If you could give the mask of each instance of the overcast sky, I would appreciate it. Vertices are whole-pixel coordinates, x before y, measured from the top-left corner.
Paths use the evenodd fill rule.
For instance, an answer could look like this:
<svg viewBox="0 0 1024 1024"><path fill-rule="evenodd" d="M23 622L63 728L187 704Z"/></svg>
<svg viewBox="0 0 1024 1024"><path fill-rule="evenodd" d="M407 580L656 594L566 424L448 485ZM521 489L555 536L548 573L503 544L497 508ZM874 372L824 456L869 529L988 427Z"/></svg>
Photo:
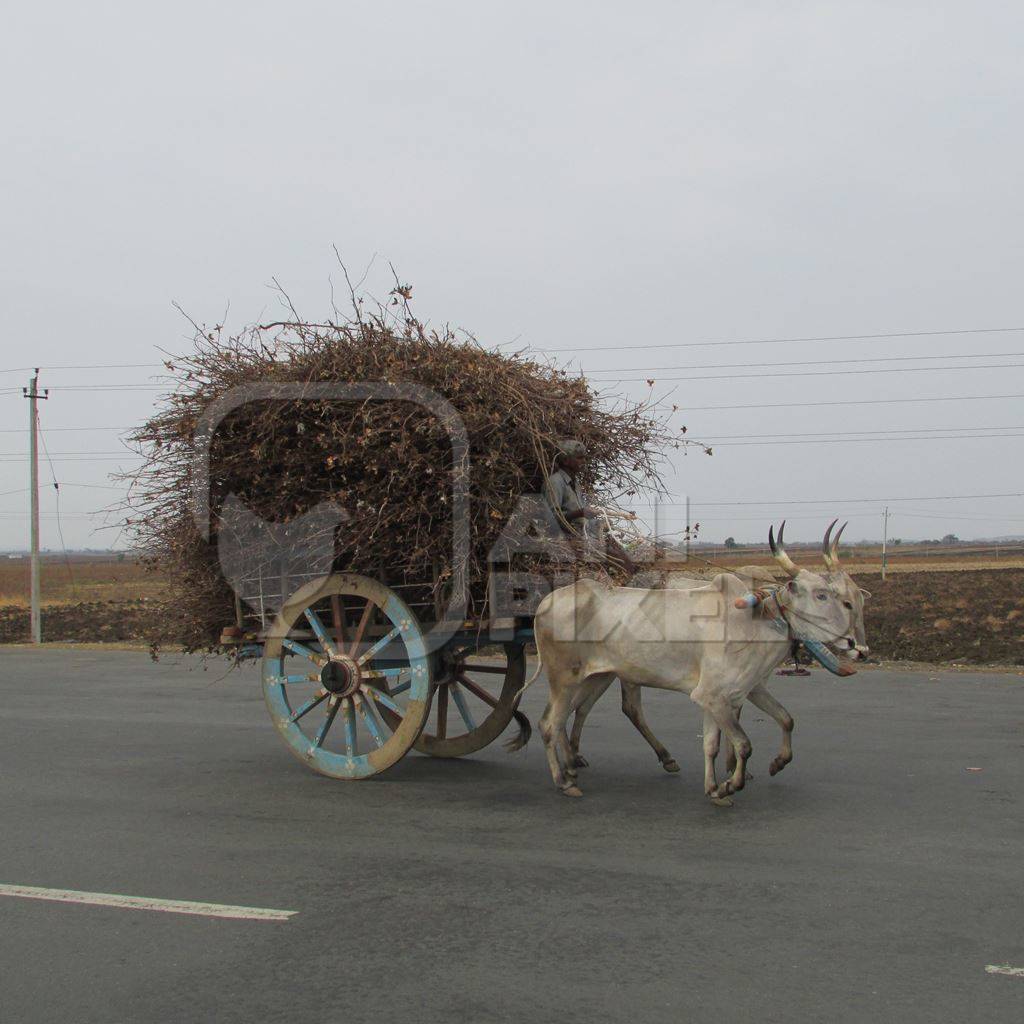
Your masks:
<svg viewBox="0 0 1024 1024"><path fill-rule="evenodd" d="M3 248L0 413L3 492L26 489L26 404L19 395L27 365L151 363L188 342L174 299L198 319L241 325L276 307L267 282L278 276L309 317L327 313L334 243L354 268L379 255L370 290L387 291L387 259L412 283L420 317L467 326L485 343L605 350L559 356L636 396L670 389L692 436L713 438L715 456L677 458L666 479L678 503L689 493L705 539L762 539L770 521L788 514L794 539L817 537L834 514L851 519L852 538L881 536L881 506L890 500L896 537L1024 533L1024 497L924 501L930 496L1023 493L1024 397L912 403L908 398L1023 394L1024 331L873 340L651 349L656 344L1021 327L1024 6L1019 3L568 3L207 3L18 5L7 12L0 47L4 140L0 172ZM118 493L96 489L119 464L117 434L148 416L156 391L55 390L86 385L151 384L148 368L43 371L52 396L40 411L62 491L66 543L104 547L115 538L86 515ZM27 492L0 495L0 548L25 546ZM836 363L832 360L948 355L930 364L1002 367L895 373L930 361ZM697 376L828 371L852 372L776 379L694 380ZM52 488L43 494L43 545L58 546ZM900 431L930 440L841 440L868 431ZM943 439L972 427L1005 436ZM681 505L662 518L665 530L681 527ZM902 400L871 405L822 405L863 400Z"/></svg>

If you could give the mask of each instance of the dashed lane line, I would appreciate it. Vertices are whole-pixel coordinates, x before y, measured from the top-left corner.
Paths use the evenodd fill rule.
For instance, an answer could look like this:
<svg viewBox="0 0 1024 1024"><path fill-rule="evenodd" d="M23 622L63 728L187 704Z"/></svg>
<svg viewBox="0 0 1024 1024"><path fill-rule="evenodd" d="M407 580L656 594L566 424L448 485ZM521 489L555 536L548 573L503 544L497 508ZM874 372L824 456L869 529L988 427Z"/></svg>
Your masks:
<svg viewBox="0 0 1024 1024"><path fill-rule="evenodd" d="M269 921L285 921L295 916L298 911L165 899L127 895L79 891L67 889L47 888L0 883L0 895L18 898L112 907L121 909L151 911L233 919Z"/></svg>

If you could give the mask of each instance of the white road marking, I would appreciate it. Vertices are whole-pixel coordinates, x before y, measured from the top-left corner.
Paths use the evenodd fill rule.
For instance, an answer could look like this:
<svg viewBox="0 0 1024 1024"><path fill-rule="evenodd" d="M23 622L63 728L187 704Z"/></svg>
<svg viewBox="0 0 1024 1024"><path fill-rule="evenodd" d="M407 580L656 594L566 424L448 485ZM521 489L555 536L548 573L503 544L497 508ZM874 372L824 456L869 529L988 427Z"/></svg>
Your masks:
<svg viewBox="0 0 1024 1024"><path fill-rule="evenodd" d="M1012 967L1008 965L986 965L985 970L987 973L1011 976L1024 978L1024 967Z"/></svg>
<svg viewBox="0 0 1024 1024"><path fill-rule="evenodd" d="M17 885L0 883L0 896L115 907L123 909L154 911L234 919L284 921L296 915L298 911L228 905L71 890Z"/></svg>

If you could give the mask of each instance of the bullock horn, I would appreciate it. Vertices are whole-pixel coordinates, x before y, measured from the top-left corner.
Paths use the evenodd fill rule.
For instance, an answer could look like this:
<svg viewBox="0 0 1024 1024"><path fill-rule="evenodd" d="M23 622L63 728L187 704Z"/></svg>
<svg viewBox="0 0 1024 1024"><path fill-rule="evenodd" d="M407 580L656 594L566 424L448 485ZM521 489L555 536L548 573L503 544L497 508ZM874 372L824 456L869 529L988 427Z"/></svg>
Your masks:
<svg viewBox="0 0 1024 1024"><path fill-rule="evenodd" d="M824 535L822 546L822 551L825 564L829 570L835 570L837 566L835 559L835 553L831 544L830 535L832 530L838 521L837 517L829 525Z"/></svg>
<svg viewBox="0 0 1024 1024"><path fill-rule="evenodd" d="M783 537L785 524L785 520L781 523L777 543L774 535L772 525L769 529L769 545L772 555L780 565L791 577L795 577L799 573L799 568L786 553L783 546Z"/></svg>
<svg viewBox="0 0 1024 1024"><path fill-rule="evenodd" d="M831 542L831 555L832 567L839 570L839 556L838 551L840 539L843 532L848 524L847 520L840 528Z"/></svg>

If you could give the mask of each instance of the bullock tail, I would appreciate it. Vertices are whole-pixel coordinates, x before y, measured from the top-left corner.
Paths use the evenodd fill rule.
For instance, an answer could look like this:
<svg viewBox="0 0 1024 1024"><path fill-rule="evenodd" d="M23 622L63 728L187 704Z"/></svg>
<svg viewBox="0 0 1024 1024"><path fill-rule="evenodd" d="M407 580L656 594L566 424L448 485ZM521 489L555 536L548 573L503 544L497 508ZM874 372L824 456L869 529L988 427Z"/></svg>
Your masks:
<svg viewBox="0 0 1024 1024"><path fill-rule="evenodd" d="M507 741L504 746L508 753L513 753L524 748L528 743L532 735L532 727L528 718L517 709L514 713L519 729L518 734ZM523 694L537 679L541 674L543 667L542 661L538 658L538 665L534 674L515 695L513 703L517 706Z"/></svg>
<svg viewBox="0 0 1024 1024"><path fill-rule="evenodd" d="M519 729L518 734L505 742L504 747L508 753L513 753L524 748L528 743L532 735L532 727L528 718L521 711L515 710L514 716Z"/></svg>

